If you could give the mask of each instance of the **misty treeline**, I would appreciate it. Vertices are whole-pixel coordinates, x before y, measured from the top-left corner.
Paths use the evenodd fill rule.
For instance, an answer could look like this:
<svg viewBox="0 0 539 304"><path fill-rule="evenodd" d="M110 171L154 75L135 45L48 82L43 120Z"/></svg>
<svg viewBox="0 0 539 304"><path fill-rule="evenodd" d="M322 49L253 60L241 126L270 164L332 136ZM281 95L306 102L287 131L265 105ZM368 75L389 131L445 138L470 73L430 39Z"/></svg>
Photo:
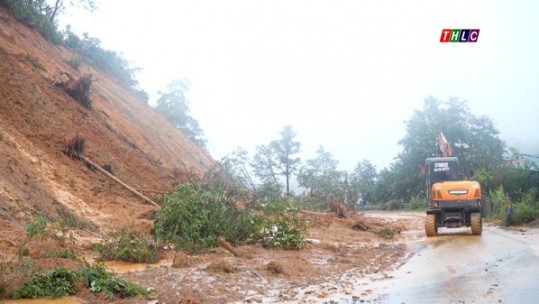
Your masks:
<svg viewBox="0 0 539 304"><path fill-rule="evenodd" d="M139 87L139 84L136 78L136 73L141 69L132 67L129 62L120 53L102 48L101 41L97 38L91 37L85 32L82 38L73 33L69 26L64 30L59 30L57 20L58 16L66 10L66 6L63 0L48 1L44 0L0 0L0 6L7 8L14 16L19 21L29 26L37 31L46 39L56 44L63 45L71 49L80 54L80 58L72 58L67 62L73 67L77 69L82 60L89 64L100 68L109 73L120 81L139 97L147 102L149 97L147 93ZM94 0L80 0L78 1L69 1L69 4L91 11L95 11L96 7Z"/></svg>
<svg viewBox="0 0 539 304"><path fill-rule="evenodd" d="M221 160L221 164L235 175L237 179L247 187L252 187L259 201L272 201L282 199L286 197L299 199L303 204L325 208L333 202L343 203L351 207L355 207L357 199L361 196L370 204L398 208L413 202L425 203L425 177L420 174L420 166L424 164L426 158L437 156L437 136L441 131L452 145L453 155L459 158L461 178L473 178L481 182L485 194L498 190L501 185L516 201L530 191L536 200L536 189L539 185L539 172L533 163L522 162L521 156L516 149L510 148L498 137L499 132L488 117L473 115L466 102L454 98L444 101L430 97L425 100L423 108L416 111L409 120L405 121L406 135L399 142L402 150L387 168L378 169L367 159L359 160L353 171L338 170L338 161L325 147L320 146L314 159L300 160L301 143L297 139L297 134L291 126L285 126L280 133L280 137L265 145L259 145L251 159L246 151L240 148ZM290 180L296 180L300 187L296 194L290 188ZM253 182L252 174L258 182Z"/></svg>

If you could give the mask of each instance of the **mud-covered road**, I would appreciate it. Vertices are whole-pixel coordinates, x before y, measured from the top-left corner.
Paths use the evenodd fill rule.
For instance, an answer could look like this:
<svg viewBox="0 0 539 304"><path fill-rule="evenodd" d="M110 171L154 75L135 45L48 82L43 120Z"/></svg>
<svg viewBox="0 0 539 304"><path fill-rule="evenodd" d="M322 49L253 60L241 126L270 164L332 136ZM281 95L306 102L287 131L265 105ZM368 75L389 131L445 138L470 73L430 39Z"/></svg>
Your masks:
<svg viewBox="0 0 539 304"><path fill-rule="evenodd" d="M472 236L467 229L451 230L440 230L447 234L441 236L425 239L419 242L410 244L418 252L407 263L384 279L360 284L362 289L368 288L369 295L361 298L361 302L372 303L539 303L539 229L523 228L514 228L506 229L492 226L484 227L483 236Z"/></svg>

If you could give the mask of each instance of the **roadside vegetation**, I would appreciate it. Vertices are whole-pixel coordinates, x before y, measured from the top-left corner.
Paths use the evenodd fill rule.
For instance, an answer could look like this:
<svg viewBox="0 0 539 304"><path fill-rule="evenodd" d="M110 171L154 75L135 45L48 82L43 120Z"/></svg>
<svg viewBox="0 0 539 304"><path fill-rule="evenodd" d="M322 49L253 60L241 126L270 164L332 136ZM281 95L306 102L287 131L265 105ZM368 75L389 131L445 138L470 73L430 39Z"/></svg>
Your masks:
<svg viewBox="0 0 539 304"><path fill-rule="evenodd" d="M34 215L34 221L26 225L26 240L19 248L17 257L9 259L0 256L0 298L27 299L35 299L47 297L58 298L76 294L84 288L96 295L103 294L111 301L118 297L122 298L133 297L149 298L154 296L154 291L146 289L135 283L129 282L113 273L101 263L91 265L77 256L69 241L69 229L74 228L61 221L49 222L44 216ZM39 263L42 258L53 258L56 262L54 268L45 267ZM48 248L44 249L40 242L49 244Z"/></svg>
<svg viewBox="0 0 539 304"><path fill-rule="evenodd" d="M237 205L241 198L224 190L217 185L206 185L202 183L190 182L176 186L173 192L167 195L163 202L163 207L157 212L153 232L158 243L173 243L176 249L190 252L219 246L219 237L223 238L228 242L234 245L261 243L270 248L301 249L305 244L305 238L303 228L297 214L298 209L288 206L283 202L277 202L258 205L254 208L241 207Z"/></svg>
<svg viewBox="0 0 539 304"><path fill-rule="evenodd" d="M499 221L500 225L505 226L508 212L509 201L513 202L513 211L510 218L510 224L515 225L524 225L533 221L539 217L539 203L534 199L537 195L537 188L531 188L525 193L521 195L519 200L515 201L505 193L503 185L495 189L490 191L490 197L491 201L489 203L492 207L492 215L488 218L493 221Z"/></svg>
<svg viewBox="0 0 539 304"><path fill-rule="evenodd" d="M96 244L94 246L94 250L98 252L101 260L117 260L138 263L155 263L158 259L158 249L154 241L148 240L148 236L141 232L134 229L134 228L123 227L116 231L112 231L108 233L109 239L107 242Z"/></svg>
<svg viewBox="0 0 539 304"><path fill-rule="evenodd" d="M140 296L147 297L150 293L140 286L134 283L125 280L115 275L111 272L102 264L98 264L91 266L85 263L80 270L72 270L64 268L57 268L49 272L43 273L36 273L31 278L13 291L12 298L17 299L32 299L48 297L59 298L76 294L82 288L86 288L94 294L103 293L112 301L117 297L123 298Z"/></svg>

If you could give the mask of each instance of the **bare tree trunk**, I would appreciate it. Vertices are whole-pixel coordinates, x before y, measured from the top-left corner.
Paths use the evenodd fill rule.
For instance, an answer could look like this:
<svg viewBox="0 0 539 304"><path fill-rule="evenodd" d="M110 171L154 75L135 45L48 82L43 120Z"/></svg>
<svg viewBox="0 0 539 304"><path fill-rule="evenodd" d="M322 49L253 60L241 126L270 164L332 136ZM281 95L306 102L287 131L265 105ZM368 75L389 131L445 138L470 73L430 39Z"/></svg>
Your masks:
<svg viewBox="0 0 539 304"><path fill-rule="evenodd" d="M49 18L49 21L52 22L54 21L55 17L60 9L63 5L63 1L61 0L56 0L55 3L53 10Z"/></svg>
<svg viewBox="0 0 539 304"><path fill-rule="evenodd" d="M287 163L285 175L286 175L286 192L288 198L290 196L289 185L289 180L290 172L288 164Z"/></svg>

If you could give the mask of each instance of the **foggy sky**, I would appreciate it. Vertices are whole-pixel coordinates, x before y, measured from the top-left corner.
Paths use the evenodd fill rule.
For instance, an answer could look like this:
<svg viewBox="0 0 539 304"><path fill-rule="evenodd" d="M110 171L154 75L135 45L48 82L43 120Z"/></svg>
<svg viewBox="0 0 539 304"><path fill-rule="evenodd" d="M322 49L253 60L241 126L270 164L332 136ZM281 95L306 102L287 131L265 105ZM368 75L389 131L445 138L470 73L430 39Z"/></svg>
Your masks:
<svg viewBox="0 0 539 304"><path fill-rule="evenodd" d="M298 133L303 161L312 158L320 145L333 154L341 169L352 170L359 160L368 159L379 169L388 166L401 150L397 143L405 134L405 120L410 119L414 111L422 108L424 100L429 96L444 100L454 96L467 101L476 116L486 115L493 120L502 140L528 154L539 153L538 111L539 107L539 17L539 1L218 1L116 1L97 1L99 10L92 15L74 10L63 15L60 24L71 24L76 33L86 32L101 39L104 48L123 52L125 58L145 70L138 77L143 88L150 94L152 103L157 97L156 90L163 90L171 79L188 78L192 85L188 96L193 117L198 120L206 135L210 154L217 160L240 146L253 153L255 147L279 138L279 132L289 123ZM480 29L478 43L439 43L441 32L445 28Z"/></svg>

